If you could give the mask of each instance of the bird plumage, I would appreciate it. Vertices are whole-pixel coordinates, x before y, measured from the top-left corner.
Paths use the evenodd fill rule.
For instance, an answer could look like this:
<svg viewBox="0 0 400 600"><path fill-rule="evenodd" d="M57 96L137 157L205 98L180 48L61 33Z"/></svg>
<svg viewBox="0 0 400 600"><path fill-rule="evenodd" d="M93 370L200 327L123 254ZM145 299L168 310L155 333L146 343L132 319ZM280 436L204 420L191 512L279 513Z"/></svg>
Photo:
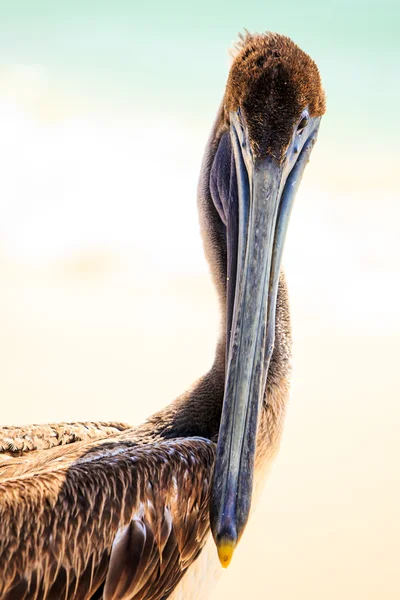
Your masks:
<svg viewBox="0 0 400 600"><path fill-rule="evenodd" d="M103 597L109 599L165 598L172 591L204 545L208 531L208 502L215 448L213 443L204 439L180 439L140 445L115 439L91 448L81 447L78 459L74 448L64 447L64 452L50 463L0 482L0 599L88 598ZM40 465L42 450L36 459Z"/></svg>
<svg viewBox="0 0 400 600"><path fill-rule="evenodd" d="M72 422L70 423L59 423L43 424L23 426L10 426L0 428L0 455L15 456L34 451L48 449L57 446L65 445L81 441L89 441L106 437L112 435L129 428L128 424L116 422Z"/></svg>

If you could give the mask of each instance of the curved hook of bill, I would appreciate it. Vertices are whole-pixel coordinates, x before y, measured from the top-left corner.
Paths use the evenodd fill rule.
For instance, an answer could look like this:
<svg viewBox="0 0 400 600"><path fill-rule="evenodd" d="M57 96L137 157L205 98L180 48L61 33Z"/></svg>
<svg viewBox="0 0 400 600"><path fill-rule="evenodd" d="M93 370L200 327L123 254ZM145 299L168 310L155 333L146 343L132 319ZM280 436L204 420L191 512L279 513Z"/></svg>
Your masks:
<svg viewBox="0 0 400 600"><path fill-rule="evenodd" d="M227 332L228 342L225 389L218 443L210 510L211 528L222 566L227 567L248 520L251 503L258 422L265 391L270 359L273 351L275 334L275 311L283 247L293 201L317 135L320 118L310 119L306 130L299 136L295 130L284 160L279 162L270 156L260 159L253 158L246 129L237 113L231 113L231 137L238 183L238 220L236 245L237 251L236 273L228 273L228 304L232 313L228 318L231 330Z"/></svg>

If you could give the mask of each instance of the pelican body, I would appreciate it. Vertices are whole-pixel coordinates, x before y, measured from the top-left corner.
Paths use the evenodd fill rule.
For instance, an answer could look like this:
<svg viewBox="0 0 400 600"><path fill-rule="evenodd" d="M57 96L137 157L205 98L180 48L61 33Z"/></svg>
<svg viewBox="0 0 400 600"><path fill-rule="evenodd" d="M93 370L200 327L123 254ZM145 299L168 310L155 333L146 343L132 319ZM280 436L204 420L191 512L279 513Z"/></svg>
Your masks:
<svg viewBox="0 0 400 600"><path fill-rule="evenodd" d="M325 108L325 99L317 67L310 57L284 36L268 33L243 36L237 45L224 96L205 151L198 189L198 206L205 251L220 300L222 327L212 368L187 391L137 428L118 423L63 424L2 429L0 442L0 600L61 599L147 600L207 598L207 589L222 566L227 567L246 526L254 497L279 446L289 391L291 351L290 319L286 284L281 269L282 252L293 201L317 135L320 120Z"/></svg>

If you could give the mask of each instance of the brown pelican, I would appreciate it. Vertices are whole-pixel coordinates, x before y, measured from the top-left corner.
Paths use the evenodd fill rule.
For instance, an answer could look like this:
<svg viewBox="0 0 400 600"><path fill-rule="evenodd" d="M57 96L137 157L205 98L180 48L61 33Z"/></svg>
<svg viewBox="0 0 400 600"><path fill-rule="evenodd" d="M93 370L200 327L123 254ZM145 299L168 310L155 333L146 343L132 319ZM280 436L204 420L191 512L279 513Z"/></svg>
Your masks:
<svg viewBox="0 0 400 600"><path fill-rule="evenodd" d="M245 528L253 497L279 445L289 388L291 341L286 283L280 272L283 245L293 200L316 137L325 102L318 69L312 59L286 37L268 33L240 38L229 74L225 93L205 152L198 191L198 203L205 250L220 299L223 326L213 366L192 388L136 429L117 423L66 424L3 429L2 438L3 460L0 466L0 599L127 599L206 598L205 586L214 576L215 563L227 566Z"/></svg>

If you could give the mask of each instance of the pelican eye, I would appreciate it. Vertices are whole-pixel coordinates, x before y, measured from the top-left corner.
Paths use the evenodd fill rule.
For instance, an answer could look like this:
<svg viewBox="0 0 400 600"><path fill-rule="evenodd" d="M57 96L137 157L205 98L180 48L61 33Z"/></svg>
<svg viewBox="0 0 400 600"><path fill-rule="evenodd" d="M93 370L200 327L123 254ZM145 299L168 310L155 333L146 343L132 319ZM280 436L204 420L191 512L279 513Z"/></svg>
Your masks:
<svg viewBox="0 0 400 600"><path fill-rule="evenodd" d="M307 117L305 115L300 121L297 128L297 134L299 134L300 135L307 126L309 121Z"/></svg>

